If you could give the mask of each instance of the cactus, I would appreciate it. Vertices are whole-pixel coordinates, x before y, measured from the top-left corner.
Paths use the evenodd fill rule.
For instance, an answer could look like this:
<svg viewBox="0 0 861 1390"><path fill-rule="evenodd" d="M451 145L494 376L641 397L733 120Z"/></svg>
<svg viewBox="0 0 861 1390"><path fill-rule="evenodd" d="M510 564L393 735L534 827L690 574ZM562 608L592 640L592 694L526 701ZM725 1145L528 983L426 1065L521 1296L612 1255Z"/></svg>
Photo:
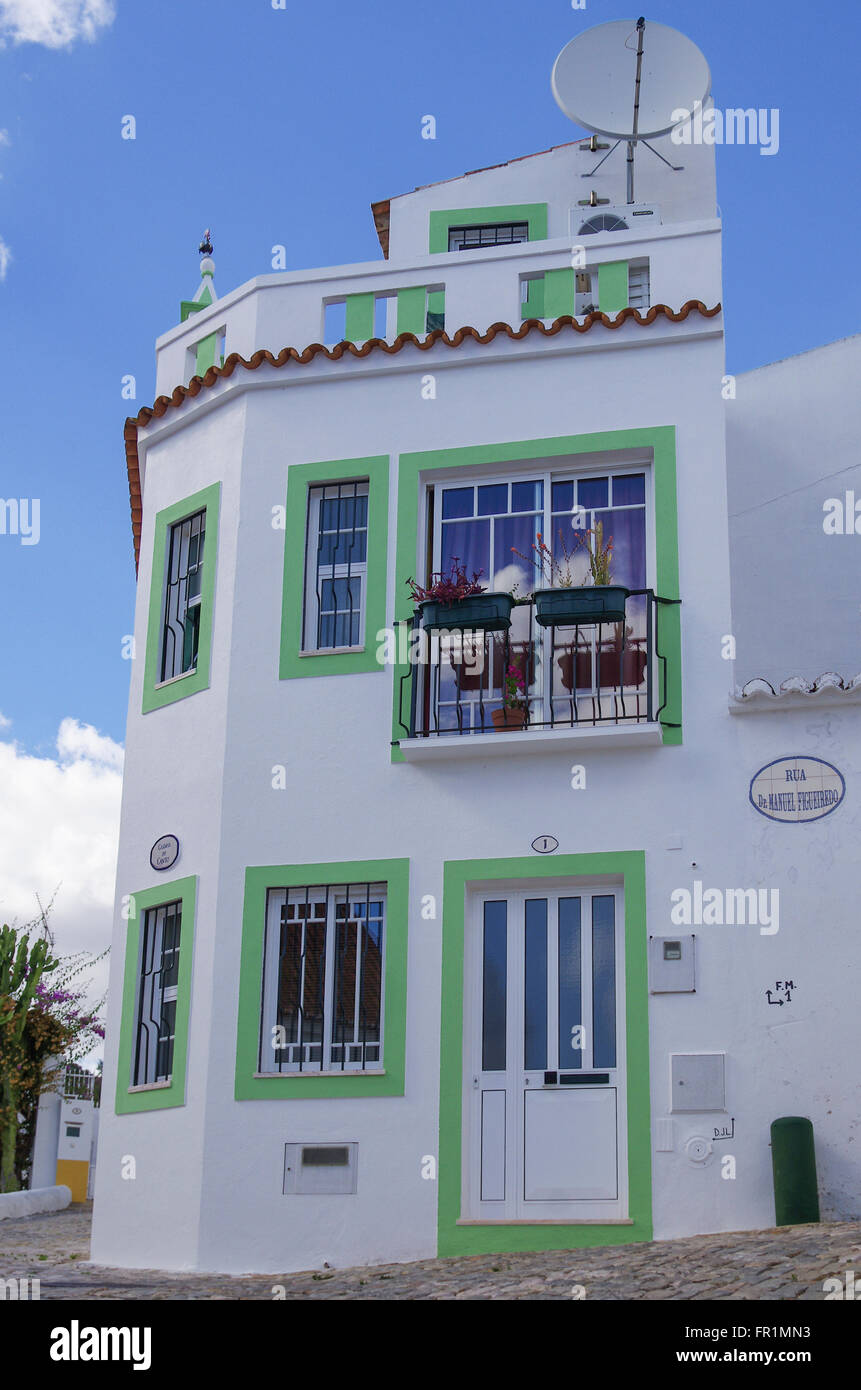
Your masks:
<svg viewBox="0 0 861 1390"><path fill-rule="evenodd" d="M4 925L0 931L0 1192L17 1191L18 1183L15 1168L15 1153L19 1119L20 1077L25 1060L24 1033L28 1013L43 975L55 968L58 962L50 957L50 943L42 937L31 945L28 932L20 935L16 929Z"/></svg>

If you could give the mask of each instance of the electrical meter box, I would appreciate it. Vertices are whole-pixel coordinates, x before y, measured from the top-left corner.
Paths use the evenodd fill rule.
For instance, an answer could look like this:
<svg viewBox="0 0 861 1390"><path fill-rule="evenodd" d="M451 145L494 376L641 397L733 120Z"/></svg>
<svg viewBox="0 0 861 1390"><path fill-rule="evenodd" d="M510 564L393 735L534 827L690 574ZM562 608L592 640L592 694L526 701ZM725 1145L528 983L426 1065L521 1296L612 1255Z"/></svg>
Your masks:
<svg viewBox="0 0 861 1390"><path fill-rule="evenodd" d="M691 934L672 936L649 936L650 993L695 992L695 937Z"/></svg>

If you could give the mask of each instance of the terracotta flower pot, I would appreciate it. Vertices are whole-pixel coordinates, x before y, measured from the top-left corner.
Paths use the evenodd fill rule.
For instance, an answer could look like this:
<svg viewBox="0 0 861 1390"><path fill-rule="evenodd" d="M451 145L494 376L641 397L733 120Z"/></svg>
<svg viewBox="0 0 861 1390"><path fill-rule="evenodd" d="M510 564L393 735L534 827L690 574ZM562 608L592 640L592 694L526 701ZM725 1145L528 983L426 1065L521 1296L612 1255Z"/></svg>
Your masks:
<svg viewBox="0 0 861 1390"><path fill-rule="evenodd" d="M557 663L563 688L569 692L573 691L575 671L576 671L576 689L592 689L592 660L590 651L573 651L569 650L561 653L557 658Z"/></svg>
<svg viewBox="0 0 861 1390"><path fill-rule="evenodd" d="M524 728L528 712L525 706L518 707L505 707L492 710L492 718L495 729L500 731Z"/></svg>

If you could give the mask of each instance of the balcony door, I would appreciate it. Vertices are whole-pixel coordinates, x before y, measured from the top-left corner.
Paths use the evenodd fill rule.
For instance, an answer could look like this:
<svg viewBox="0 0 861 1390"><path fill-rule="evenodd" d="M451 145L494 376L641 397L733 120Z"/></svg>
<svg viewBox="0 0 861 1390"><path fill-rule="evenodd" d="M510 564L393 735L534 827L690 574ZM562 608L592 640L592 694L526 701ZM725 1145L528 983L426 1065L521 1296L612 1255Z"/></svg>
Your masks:
<svg viewBox="0 0 861 1390"><path fill-rule="evenodd" d="M465 968L465 1029L463 1219L494 1221L609 1221L627 1218L627 1162L624 1007L624 923L621 888L577 884L564 887L497 890L475 894L468 905Z"/></svg>
<svg viewBox="0 0 861 1390"><path fill-rule="evenodd" d="M535 589L591 583L587 536L594 546L599 529L605 543L612 540L611 579L631 590L644 590L650 578L649 472L644 464L627 464L611 470L543 473L529 477L467 481L458 479L436 484L432 491L433 535L433 571L447 572L456 560L489 591L512 591L523 599ZM624 639L618 630L623 624L540 631L535 627L530 606L515 607L507 643L500 634L482 640L484 655L480 663L471 650L465 662L436 651L440 677L428 694L428 725L437 731L480 732L489 726L493 710L501 707L506 673L511 664L523 674L531 724L548 725L578 718L575 702L600 704L602 687L620 684L645 691L647 602L642 596L628 599ZM541 545L548 547L555 563L552 571L540 563ZM624 640L624 658L618 651Z"/></svg>

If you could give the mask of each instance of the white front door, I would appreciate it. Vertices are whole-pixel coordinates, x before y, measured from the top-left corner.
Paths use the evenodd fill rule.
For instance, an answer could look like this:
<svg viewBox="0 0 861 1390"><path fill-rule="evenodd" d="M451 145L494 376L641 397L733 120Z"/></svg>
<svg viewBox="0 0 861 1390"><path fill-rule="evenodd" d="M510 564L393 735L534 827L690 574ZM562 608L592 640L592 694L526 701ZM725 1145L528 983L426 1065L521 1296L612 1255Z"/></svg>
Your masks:
<svg viewBox="0 0 861 1390"><path fill-rule="evenodd" d="M624 1006L624 922L622 889L613 887L576 884L482 891L470 899L466 948L463 1219L499 1221L607 1221L627 1218L627 1185Z"/></svg>

